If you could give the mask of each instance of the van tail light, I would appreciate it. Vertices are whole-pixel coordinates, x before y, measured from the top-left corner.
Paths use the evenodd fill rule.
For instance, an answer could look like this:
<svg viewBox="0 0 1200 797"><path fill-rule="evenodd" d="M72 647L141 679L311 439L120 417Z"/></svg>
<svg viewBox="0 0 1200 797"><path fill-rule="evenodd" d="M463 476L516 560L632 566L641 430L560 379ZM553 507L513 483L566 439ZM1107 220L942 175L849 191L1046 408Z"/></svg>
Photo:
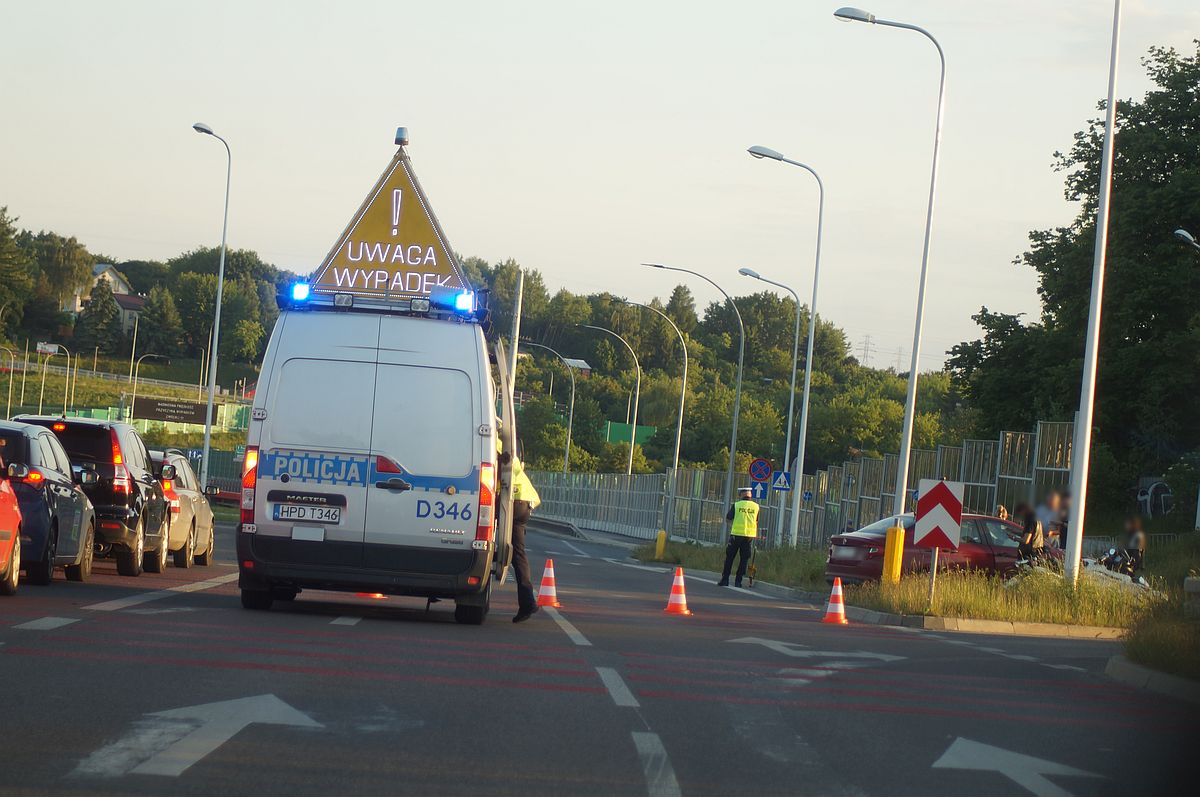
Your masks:
<svg viewBox="0 0 1200 797"><path fill-rule="evenodd" d="M242 479L242 490L240 520L242 524L254 523L255 495L257 480L257 470L259 458L259 448L255 446L247 446L244 457Z"/></svg>
<svg viewBox="0 0 1200 797"><path fill-rule="evenodd" d="M114 474L112 482L113 493L120 493L129 494L131 490L131 483L128 470L124 463L119 441L116 431L111 431L112 456L114 467Z"/></svg>
<svg viewBox="0 0 1200 797"><path fill-rule="evenodd" d="M174 514L180 513L181 509L180 499L178 493L173 488L173 480L163 480L162 483L165 497L169 503L170 507L170 511Z"/></svg>
<svg viewBox="0 0 1200 797"><path fill-rule="evenodd" d="M31 486L40 487L44 482L44 475L39 470L31 468L28 474L23 481Z"/></svg>
<svg viewBox="0 0 1200 797"><path fill-rule="evenodd" d="M494 541L495 537L495 465L486 462L480 464L480 479L479 502L477 517L476 541L487 543Z"/></svg>

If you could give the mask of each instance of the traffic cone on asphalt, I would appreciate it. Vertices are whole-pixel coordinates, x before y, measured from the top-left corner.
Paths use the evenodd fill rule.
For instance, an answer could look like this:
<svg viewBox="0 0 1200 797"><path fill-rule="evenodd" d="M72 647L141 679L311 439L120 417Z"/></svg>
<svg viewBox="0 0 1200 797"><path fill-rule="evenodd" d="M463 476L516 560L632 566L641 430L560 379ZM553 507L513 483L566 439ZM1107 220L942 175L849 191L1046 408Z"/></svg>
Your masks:
<svg viewBox="0 0 1200 797"><path fill-rule="evenodd" d="M556 586L553 561L552 559L547 559L540 587L538 592L537 605L556 608L560 608L561 606L557 599L556 592Z"/></svg>
<svg viewBox="0 0 1200 797"><path fill-rule="evenodd" d="M827 606L827 610L822 622L829 624L837 624L844 625L848 623L845 615L842 590L842 585L839 577L835 577L830 597Z"/></svg>
<svg viewBox="0 0 1200 797"><path fill-rule="evenodd" d="M667 606L664 611L669 614L690 615L691 613L687 607L685 591L684 576L682 567L677 567L675 573L670 595Z"/></svg>

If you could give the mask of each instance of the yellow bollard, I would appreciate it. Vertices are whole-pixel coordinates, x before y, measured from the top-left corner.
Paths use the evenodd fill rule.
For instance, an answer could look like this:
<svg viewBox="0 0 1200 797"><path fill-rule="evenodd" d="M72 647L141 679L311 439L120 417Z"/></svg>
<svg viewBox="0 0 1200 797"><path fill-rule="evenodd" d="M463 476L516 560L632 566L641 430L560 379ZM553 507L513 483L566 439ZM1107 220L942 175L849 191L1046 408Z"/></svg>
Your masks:
<svg viewBox="0 0 1200 797"><path fill-rule="evenodd" d="M657 533L655 552L655 559L660 560L664 559L668 533L664 530L659 530Z"/></svg>
<svg viewBox="0 0 1200 797"><path fill-rule="evenodd" d="M884 563L882 577L884 583L898 584L900 580L905 532L902 527L891 527L887 529L884 556Z"/></svg>

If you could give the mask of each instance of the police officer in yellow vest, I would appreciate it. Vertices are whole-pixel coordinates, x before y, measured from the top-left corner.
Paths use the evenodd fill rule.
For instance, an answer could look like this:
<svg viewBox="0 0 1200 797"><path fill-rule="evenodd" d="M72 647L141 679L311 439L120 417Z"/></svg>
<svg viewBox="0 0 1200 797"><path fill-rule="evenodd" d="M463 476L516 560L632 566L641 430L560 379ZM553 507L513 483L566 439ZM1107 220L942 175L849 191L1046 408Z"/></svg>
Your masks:
<svg viewBox="0 0 1200 797"><path fill-rule="evenodd" d="M513 519L511 540L513 548L512 567L516 578L518 602L518 612L513 619L514 624L523 622L539 610L531 579L531 572L525 546L526 524L532 512L540 503L540 498L518 457L514 454L512 461L513 493Z"/></svg>
<svg viewBox="0 0 1200 797"><path fill-rule="evenodd" d="M732 522L722 574L717 586L728 586L732 566L735 556L740 556L735 582L735 587L741 587L752 552L753 539L757 537L758 528L757 524L760 506L751 499L752 489L745 487L738 490L738 499L729 510L726 519Z"/></svg>

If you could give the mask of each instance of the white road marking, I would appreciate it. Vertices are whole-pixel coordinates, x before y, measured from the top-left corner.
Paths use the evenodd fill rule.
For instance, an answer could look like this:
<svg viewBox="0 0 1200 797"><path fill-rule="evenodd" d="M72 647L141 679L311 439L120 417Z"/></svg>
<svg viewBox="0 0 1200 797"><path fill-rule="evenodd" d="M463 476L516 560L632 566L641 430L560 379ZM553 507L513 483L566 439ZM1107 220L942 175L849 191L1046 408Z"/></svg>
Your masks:
<svg viewBox="0 0 1200 797"><path fill-rule="evenodd" d="M606 667L596 667L595 669L617 706L638 708L640 704L619 674L615 669Z"/></svg>
<svg viewBox="0 0 1200 797"><path fill-rule="evenodd" d="M1044 777L1048 775L1098 778L1103 776L1050 761L1010 751L959 737L931 767L936 768L993 771L1005 776L1038 797L1071 797L1071 793Z"/></svg>
<svg viewBox="0 0 1200 797"><path fill-rule="evenodd" d="M218 748L248 725L258 723L316 728L322 726L303 713L293 708L271 694L256 696L160 712L152 715L169 719L199 720L202 724L186 736L131 770L132 773L177 777L194 764Z"/></svg>
<svg viewBox="0 0 1200 797"><path fill-rule="evenodd" d="M1001 653L1000 655L1010 659L1029 662L1037 662L1038 658L1029 655L1019 654Z"/></svg>
<svg viewBox="0 0 1200 797"><path fill-rule="evenodd" d="M55 629L78 622L78 618L68 618L48 616L13 626L17 629L28 630L38 630L42 631Z"/></svg>
<svg viewBox="0 0 1200 797"><path fill-rule="evenodd" d="M769 599L772 597L756 591L742 587L731 586L727 588L730 590L760 598Z"/></svg>
<svg viewBox="0 0 1200 797"><path fill-rule="evenodd" d="M951 639L947 639L939 637L933 637L945 643L950 644L965 646L969 646L973 647L974 643L965 640Z"/></svg>
<svg viewBox="0 0 1200 797"><path fill-rule="evenodd" d="M605 562L650 572L661 573L671 572L670 568L645 566L622 561L617 559L609 558L603 558Z"/></svg>
<svg viewBox="0 0 1200 797"><path fill-rule="evenodd" d="M565 540L561 543L574 551L579 555L585 558L591 558L589 554L575 545Z"/></svg>
<svg viewBox="0 0 1200 797"><path fill-rule="evenodd" d="M174 596L181 593L187 593L201 591L217 587L238 579L239 573L233 573L201 581L188 583L166 589L138 594L81 607L86 610L101 611L116 611L133 606Z"/></svg>
<svg viewBox="0 0 1200 797"><path fill-rule="evenodd" d="M336 625L351 626L357 625L361 621L362 617L346 616L341 616L331 621L330 624Z"/></svg>
<svg viewBox="0 0 1200 797"><path fill-rule="evenodd" d="M680 797L681 792L666 752L658 735L654 733L636 731L631 734L643 767L649 797Z"/></svg>
<svg viewBox="0 0 1200 797"><path fill-rule="evenodd" d="M575 645L580 646L591 646L592 644L577 628L561 615L559 611L552 607L544 607L544 609L559 626Z"/></svg>
<svg viewBox="0 0 1200 797"><path fill-rule="evenodd" d="M135 722L132 730L116 741L98 749L81 762L70 775L74 777L116 777L131 772L150 775L177 776L230 739L248 725L258 723L320 728L320 724L270 694L212 703L149 714Z"/></svg>
<svg viewBox="0 0 1200 797"><path fill-rule="evenodd" d="M1087 670L1078 666L1062 664L1053 664L1043 663L1043 666L1055 669L1079 672L1087 672Z"/></svg>
<svg viewBox="0 0 1200 797"><path fill-rule="evenodd" d="M905 657L865 651L819 651L803 649L804 645L773 640L747 637L727 641L735 643L758 644L789 656L801 658L815 658L819 657L837 660L849 658L856 659L873 659L885 662L903 661Z"/></svg>

